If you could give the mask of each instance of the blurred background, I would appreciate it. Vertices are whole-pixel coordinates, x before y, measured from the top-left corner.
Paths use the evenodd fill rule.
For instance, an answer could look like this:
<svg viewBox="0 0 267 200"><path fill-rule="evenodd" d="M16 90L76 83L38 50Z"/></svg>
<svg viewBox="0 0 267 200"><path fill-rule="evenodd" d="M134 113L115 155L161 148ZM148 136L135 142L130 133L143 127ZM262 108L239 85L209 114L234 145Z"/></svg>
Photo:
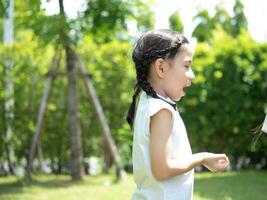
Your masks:
<svg viewBox="0 0 267 200"><path fill-rule="evenodd" d="M131 102L135 80L135 71L131 58L131 51L136 40L144 32L152 29L167 28L181 32L189 39L194 51L193 68L196 78L183 99L177 105L187 129L193 152L208 151L219 153L224 152L229 156L231 163L226 173L210 174L200 167L196 169L195 194L194 199L253 199L257 200L266 199L267 191L267 144L266 135L262 134L261 127L267 111L267 20L267 2L263 0L191 0L185 1L165 0L23 0L1 0L0 9L1 42L0 47L0 199L30 199L71 199L76 200L93 199L129 199L135 187L132 172L131 152L132 148L132 132L125 120L126 111Z"/></svg>

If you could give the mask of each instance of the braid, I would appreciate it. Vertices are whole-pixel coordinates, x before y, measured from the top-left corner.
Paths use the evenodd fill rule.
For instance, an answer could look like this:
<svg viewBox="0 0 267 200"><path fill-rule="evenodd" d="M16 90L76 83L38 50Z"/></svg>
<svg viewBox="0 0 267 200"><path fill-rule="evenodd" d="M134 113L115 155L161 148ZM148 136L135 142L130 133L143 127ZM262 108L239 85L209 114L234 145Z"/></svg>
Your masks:
<svg viewBox="0 0 267 200"><path fill-rule="evenodd" d="M165 48L161 50L156 50L155 53L164 53L168 52L172 50L177 50L175 49L179 48L179 46L183 43L178 42L172 46Z"/></svg>
<svg viewBox="0 0 267 200"><path fill-rule="evenodd" d="M146 92L146 94L151 96L153 97L157 97L157 95L156 93L147 80L148 75L149 71L149 68L145 67L142 67L142 65L138 65L136 66L137 70L137 83L135 87L135 91L133 96L132 98L132 102L128 110L126 120L130 126L132 128L133 128L133 124L135 112L136 106L136 99L139 94L141 90L141 89Z"/></svg>
<svg viewBox="0 0 267 200"><path fill-rule="evenodd" d="M133 127L133 123L135 111L136 103L136 99L139 94L141 90L139 86L137 84L135 87L135 91L133 96L132 97L132 102L129 108L127 113L126 120L130 126L132 129Z"/></svg>
<svg viewBox="0 0 267 200"><path fill-rule="evenodd" d="M182 44L187 42L187 40L182 40L181 38L177 37L177 41L172 45L168 47L158 50L150 51L146 53L144 53L143 60L148 60L152 61L151 63L158 58L166 58L173 57L177 52L177 51Z"/></svg>
<svg viewBox="0 0 267 200"><path fill-rule="evenodd" d="M147 67L142 67L142 65L138 71L137 69L137 85L145 91L147 95L149 95L153 97L156 97L157 95L153 88L152 87L147 80L147 78L149 74L149 68Z"/></svg>

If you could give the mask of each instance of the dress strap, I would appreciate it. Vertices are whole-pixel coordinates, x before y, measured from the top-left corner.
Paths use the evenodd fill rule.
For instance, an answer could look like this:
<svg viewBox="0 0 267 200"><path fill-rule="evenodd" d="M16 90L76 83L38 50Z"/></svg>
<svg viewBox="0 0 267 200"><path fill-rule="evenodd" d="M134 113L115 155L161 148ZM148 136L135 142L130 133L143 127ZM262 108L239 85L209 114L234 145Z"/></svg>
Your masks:
<svg viewBox="0 0 267 200"><path fill-rule="evenodd" d="M176 105L175 103L172 103L161 97L157 95L158 96L152 98L155 98L160 99L164 101L170 105L175 109L173 110L177 110Z"/></svg>

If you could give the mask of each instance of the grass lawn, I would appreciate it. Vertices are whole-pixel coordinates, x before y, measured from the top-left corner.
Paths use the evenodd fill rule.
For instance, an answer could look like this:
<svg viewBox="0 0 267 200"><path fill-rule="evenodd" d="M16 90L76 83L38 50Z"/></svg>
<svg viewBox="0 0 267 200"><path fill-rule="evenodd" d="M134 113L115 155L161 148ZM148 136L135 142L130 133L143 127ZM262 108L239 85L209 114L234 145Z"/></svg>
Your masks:
<svg viewBox="0 0 267 200"><path fill-rule="evenodd" d="M83 182L72 183L68 176L40 175L35 177L31 186L26 186L21 179L16 177L0 178L0 200L125 200L130 199L131 194L135 187L132 175L128 175L128 180L117 183L113 181L113 177L104 175L96 176L87 176ZM196 173L195 179L194 200L267 200L267 171L242 171L240 172L236 172L218 173L214 174L210 173Z"/></svg>

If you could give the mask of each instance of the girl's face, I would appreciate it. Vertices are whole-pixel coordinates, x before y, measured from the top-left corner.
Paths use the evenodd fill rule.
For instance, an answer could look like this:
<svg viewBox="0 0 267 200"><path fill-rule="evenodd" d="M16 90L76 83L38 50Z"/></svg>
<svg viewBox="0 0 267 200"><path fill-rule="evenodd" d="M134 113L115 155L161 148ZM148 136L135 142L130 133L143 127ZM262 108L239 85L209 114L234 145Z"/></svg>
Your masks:
<svg viewBox="0 0 267 200"><path fill-rule="evenodd" d="M179 101L185 94L184 90L185 88L190 86L192 81L195 77L191 67L192 63L192 51L189 45L187 44L183 44L174 58L170 61L168 61L169 67L163 82L162 83L163 90L166 96L168 96L171 100L175 101Z"/></svg>

